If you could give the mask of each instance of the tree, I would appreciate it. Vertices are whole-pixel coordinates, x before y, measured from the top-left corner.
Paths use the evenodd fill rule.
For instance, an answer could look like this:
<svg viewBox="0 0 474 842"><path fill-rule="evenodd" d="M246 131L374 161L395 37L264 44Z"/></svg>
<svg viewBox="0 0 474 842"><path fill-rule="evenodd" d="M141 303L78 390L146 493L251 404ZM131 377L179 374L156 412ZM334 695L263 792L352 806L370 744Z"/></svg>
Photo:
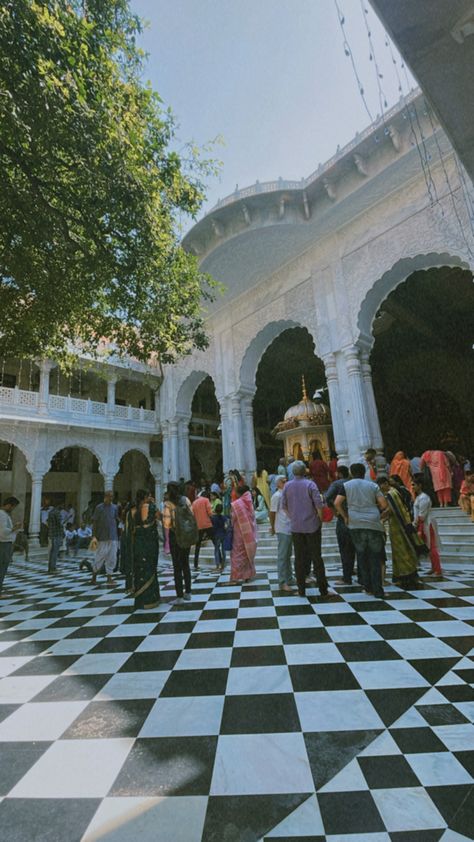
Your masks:
<svg viewBox="0 0 474 842"><path fill-rule="evenodd" d="M14 0L2 4L0 11L0 165L2 175L0 197L0 352L5 356L33 357L48 355L61 359L74 344L93 352L105 336L119 352L145 360L157 352L164 362L207 344L202 317L202 301L213 297L215 282L200 272L196 259L179 245L178 224L183 213L195 217L204 197L203 180L215 165L192 148L178 154L173 147L175 127L171 111L165 110L157 93L141 81L144 55L135 43L142 23L130 13L128 0Z"/></svg>

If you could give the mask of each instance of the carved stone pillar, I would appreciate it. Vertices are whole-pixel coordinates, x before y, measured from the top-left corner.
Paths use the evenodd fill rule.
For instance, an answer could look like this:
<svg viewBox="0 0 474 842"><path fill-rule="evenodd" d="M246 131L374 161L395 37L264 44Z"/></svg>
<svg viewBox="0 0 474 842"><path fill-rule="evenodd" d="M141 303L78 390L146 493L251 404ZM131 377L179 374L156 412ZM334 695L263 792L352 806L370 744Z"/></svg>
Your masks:
<svg viewBox="0 0 474 842"><path fill-rule="evenodd" d="M232 424L232 420L229 413L228 400L225 396L224 398L219 399L221 428L222 452L223 470L225 473L234 467L234 461L233 442L231 426Z"/></svg>
<svg viewBox="0 0 474 842"><path fill-rule="evenodd" d="M364 453L367 448L372 446L371 439L371 433L365 397L365 387L359 355L359 349L355 346L351 345L343 349L351 394L351 405L356 438L358 447L361 453Z"/></svg>
<svg viewBox="0 0 474 842"><path fill-rule="evenodd" d="M32 473L31 494L31 502L29 524L29 541L31 546L39 546L40 522L41 510L42 488L43 475L40 473Z"/></svg>
<svg viewBox="0 0 474 842"><path fill-rule="evenodd" d="M334 437L335 447L339 458L345 462L348 460L348 448L342 407L336 358L334 352L324 356L323 360L325 367L326 378L329 395L329 399Z"/></svg>
<svg viewBox="0 0 474 842"><path fill-rule="evenodd" d="M115 412L115 397L116 385L118 381L118 376L111 373L106 376L107 386L107 407L106 412L109 417L113 417Z"/></svg>
<svg viewBox="0 0 474 842"><path fill-rule="evenodd" d="M39 414L44 415L48 412L50 385L50 372L55 367L55 363L49 360L42 360L39 364L40 375L38 407Z"/></svg>
<svg viewBox="0 0 474 842"><path fill-rule="evenodd" d="M245 469L247 482L249 482L256 469L256 455L253 410L253 395L245 395L241 401L241 410L243 431L245 458Z"/></svg>
<svg viewBox="0 0 474 842"><path fill-rule="evenodd" d="M170 480L179 480L179 444L178 440L179 424L178 420L173 420L169 422L170 462Z"/></svg>
<svg viewBox="0 0 474 842"><path fill-rule="evenodd" d="M238 392L231 397L231 406L232 428L234 447L234 456L237 463L233 466L238 469L240 473L245 474L244 444L241 402L241 397Z"/></svg>
<svg viewBox="0 0 474 842"><path fill-rule="evenodd" d="M79 487L77 497L77 519L80 523L82 516L82 512L85 511L92 496L92 472L93 456L91 452L83 448L80 450L79 459Z"/></svg>
<svg viewBox="0 0 474 842"><path fill-rule="evenodd" d="M363 350L361 353L361 367L365 390L365 394L371 435L372 446L377 450L383 450L383 442L374 392L373 386L371 366L369 362L369 351Z"/></svg>
<svg viewBox="0 0 474 842"><path fill-rule="evenodd" d="M178 432L179 469L178 471L179 476L183 476L186 480L190 478L190 458L189 435L189 428L190 416L179 419Z"/></svg>

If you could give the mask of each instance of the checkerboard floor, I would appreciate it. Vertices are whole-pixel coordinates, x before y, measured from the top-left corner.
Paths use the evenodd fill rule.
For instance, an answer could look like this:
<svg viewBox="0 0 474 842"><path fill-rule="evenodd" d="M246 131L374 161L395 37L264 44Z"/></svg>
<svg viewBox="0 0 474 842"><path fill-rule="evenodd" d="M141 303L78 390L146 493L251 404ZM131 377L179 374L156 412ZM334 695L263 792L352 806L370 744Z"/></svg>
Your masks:
<svg viewBox="0 0 474 842"><path fill-rule="evenodd" d="M474 836L474 569L459 569L410 593L388 585L384 602L364 594L357 588L338 587L338 600L323 603L312 589L308 599L280 594L274 569L259 570L255 581L241 587L228 584L228 576L200 572L193 584L192 602L175 606L171 569L166 563L160 570L163 602L154 612L135 612L121 585L112 590L91 587L76 563L64 561L58 577L48 577L40 563L12 564L0 608L0 838L13 842L91 842L105 839L109 842L262 842L269 839L368 842L461 842Z"/></svg>

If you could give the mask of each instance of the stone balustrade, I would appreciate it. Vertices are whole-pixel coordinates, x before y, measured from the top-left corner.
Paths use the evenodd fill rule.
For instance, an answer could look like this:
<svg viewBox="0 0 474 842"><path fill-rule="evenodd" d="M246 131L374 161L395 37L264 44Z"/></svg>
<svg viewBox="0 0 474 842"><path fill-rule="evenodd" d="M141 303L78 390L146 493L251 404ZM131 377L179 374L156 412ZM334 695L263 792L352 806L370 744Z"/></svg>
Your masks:
<svg viewBox="0 0 474 842"><path fill-rule="evenodd" d="M155 411L129 406L114 405L110 407L107 403L68 396L49 394L47 402L46 412L41 414L41 420L53 419L59 423L70 424L78 426L105 428L141 432L156 433L157 423ZM5 417L17 416L23 418L28 418L32 421L38 420L39 398L39 393L17 388L0 387L0 413Z"/></svg>

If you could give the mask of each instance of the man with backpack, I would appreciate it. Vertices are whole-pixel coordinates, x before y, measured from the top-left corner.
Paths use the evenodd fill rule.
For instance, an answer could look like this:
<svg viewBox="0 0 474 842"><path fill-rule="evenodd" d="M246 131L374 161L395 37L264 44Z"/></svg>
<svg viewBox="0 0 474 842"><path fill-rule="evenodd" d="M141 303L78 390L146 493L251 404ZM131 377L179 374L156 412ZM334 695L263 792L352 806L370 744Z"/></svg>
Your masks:
<svg viewBox="0 0 474 842"><path fill-rule="evenodd" d="M189 564L190 547L197 542L199 536L197 524L189 501L185 496L180 494L179 483L175 482L169 482L167 488L167 498L163 507L163 527L169 529L169 537L170 549L173 565L174 578L177 597L176 604L191 600L191 574Z"/></svg>

